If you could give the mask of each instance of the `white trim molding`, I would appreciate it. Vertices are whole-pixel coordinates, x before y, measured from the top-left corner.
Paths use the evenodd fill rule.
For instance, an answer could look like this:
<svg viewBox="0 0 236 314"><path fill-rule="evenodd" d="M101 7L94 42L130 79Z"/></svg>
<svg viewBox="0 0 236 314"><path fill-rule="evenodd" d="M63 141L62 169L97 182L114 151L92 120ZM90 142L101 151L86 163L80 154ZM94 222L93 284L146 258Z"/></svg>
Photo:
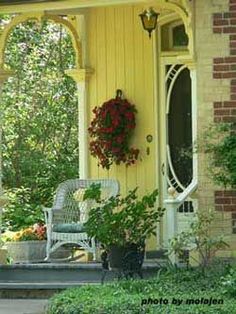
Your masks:
<svg viewBox="0 0 236 314"><path fill-rule="evenodd" d="M66 74L74 79L77 84L78 96L78 129L79 151L79 179L87 179L89 174L88 163L88 117L87 110L88 104L87 106L88 85L88 81L93 72L91 69L73 69L68 71L67 69Z"/></svg>

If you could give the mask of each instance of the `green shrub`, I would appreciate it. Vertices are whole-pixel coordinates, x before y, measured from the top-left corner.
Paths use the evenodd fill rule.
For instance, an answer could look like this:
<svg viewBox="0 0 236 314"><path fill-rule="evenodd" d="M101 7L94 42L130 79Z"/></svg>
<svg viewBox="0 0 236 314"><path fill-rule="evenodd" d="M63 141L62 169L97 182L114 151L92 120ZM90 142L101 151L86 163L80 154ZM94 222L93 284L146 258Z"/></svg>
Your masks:
<svg viewBox="0 0 236 314"><path fill-rule="evenodd" d="M224 288L224 292L229 295L233 297L236 297L236 269L233 269L232 267L227 275L221 278L221 281Z"/></svg>
<svg viewBox="0 0 236 314"><path fill-rule="evenodd" d="M203 143L199 146L204 146L203 151L209 155L209 167L210 173L212 178L215 183L225 187L236 188L236 131L235 124L225 123L221 123L219 124L215 124L209 127L204 135Z"/></svg>
<svg viewBox="0 0 236 314"><path fill-rule="evenodd" d="M6 190L6 194L9 200L8 204L5 207L3 211L2 222L2 226L3 230L17 231L22 228L34 225L36 223L44 221L42 207L31 202L31 190L28 188L23 187L19 188L14 188Z"/></svg>
<svg viewBox="0 0 236 314"><path fill-rule="evenodd" d="M217 267L203 275L200 269L192 270L161 271L157 277L149 280L135 280L123 281L95 286L84 286L80 288L69 289L61 293L56 295L50 300L47 314L88 314L92 313L101 314L140 314L144 313L157 314L165 314L169 313L174 314L185 314L223 313L221 314L235 313L236 301L233 296L224 293L225 288L222 284L221 277L225 278L227 269L226 267ZM210 305L202 304L186 304L186 300L191 299L195 300L200 298L223 300L223 304L214 304ZM149 299L156 300L164 302L165 298L169 304L142 304ZM179 306L172 304L173 298L183 300L183 303Z"/></svg>
<svg viewBox="0 0 236 314"><path fill-rule="evenodd" d="M176 253L180 256L187 247L189 251L194 250L198 252L200 259L200 264L204 272L211 262L212 262L216 252L229 246L224 240L223 236L217 236L211 235L211 227L214 222L214 211L211 210L207 211L201 211L199 209L195 215L195 220L191 223L189 231L184 231L176 235L170 242L170 248L168 254Z"/></svg>

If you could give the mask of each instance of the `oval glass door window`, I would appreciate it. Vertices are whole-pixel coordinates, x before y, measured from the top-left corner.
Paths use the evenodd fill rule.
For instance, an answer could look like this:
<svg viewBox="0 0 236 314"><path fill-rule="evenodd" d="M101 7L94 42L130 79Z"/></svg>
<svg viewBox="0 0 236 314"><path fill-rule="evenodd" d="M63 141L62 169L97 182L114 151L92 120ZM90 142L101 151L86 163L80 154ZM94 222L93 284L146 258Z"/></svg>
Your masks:
<svg viewBox="0 0 236 314"><path fill-rule="evenodd" d="M192 111L191 82L190 71L185 67L178 75L174 83L171 93L169 106L168 121L168 141L172 166L174 170L176 176L181 184L186 187L190 184L193 176L192 139ZM170 170L169 172L170 180L173 175Z"/></svg>

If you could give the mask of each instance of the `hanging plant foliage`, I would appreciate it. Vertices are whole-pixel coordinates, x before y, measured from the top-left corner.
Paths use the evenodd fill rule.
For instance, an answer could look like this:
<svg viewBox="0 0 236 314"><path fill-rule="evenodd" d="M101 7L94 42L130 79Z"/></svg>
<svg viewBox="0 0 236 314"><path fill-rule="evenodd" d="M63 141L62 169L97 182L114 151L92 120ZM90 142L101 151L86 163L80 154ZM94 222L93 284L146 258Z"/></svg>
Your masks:
<svg viewBox="0 0 236 314"><path fill-rule="evenodd" d="M102 106L93 108L94 117L88 130L92 139L89 146L92 156L98 158L99 164L104 168L109 169L113 163L117 164L124 163L128 166L135 163L139 154L139 150L134 148L130 147L130 140L133 134L136 125L135 118L136 110L134 105L130 104L126 99L122 99L122 90L117 90L117 97L106 102Z"/></svg>

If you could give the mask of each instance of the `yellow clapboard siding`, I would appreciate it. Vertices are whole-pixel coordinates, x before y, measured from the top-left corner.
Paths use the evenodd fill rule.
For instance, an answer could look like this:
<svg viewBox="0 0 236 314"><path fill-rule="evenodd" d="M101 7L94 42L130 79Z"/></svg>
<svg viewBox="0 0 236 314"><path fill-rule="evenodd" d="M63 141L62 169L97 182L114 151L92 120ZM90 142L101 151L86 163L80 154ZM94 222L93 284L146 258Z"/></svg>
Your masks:
<svg viewBox="0 0 236 314"><path fill-rule="evenodd" d="M145 157L144 164L145 168L150 169L150 173L145 172L145 186L147 191L156 187L155 176L156 171L155 166L155 155L156 155L154 143L155 139L155 122L156 116L155 118L154 103L154 83L153 79L154 75L153 50L153 39L149 39L149 38L145 32L142 32L143 55L144 73L144 86L145 104L145 108L144 115L142 115L142 125L145 125L145 134L143 134L145 143ZM153 137L153 141L149 144L146 139L147 135L151 135ZM147 154L147 149L149 149L149 154Z"/></svg>
<svg viewBox="0 0 236 314"><path fill-rule="evenodd" d="M125 64L124 31L124 8L120 8L118 6L115 10L115 52L114 50L115 58L115 67L116 87L117 89L121 89L124 93L125 91ZM121 194L125 193L126 191L126 165L122 164L116 167L116 177L120 183L120 188Z"/></svg>
<svg viewBox="0 0 236 314"><path fill-rule="evenodd" d="M143 6L134 6L103 8L92 9L90 15L88 22L89 36L89 42L88 46L90 59L92 58L95 60L89 60L91 66L94 66L95 74L93 78L90 82L90 99L91 106L100 105L105 101L115 96L115 92L117 88L122 89L126 98L136 105L138 111L137 118L137 126L134 137L131 144L141 150L140 156L143 159L138 161L136 165L126 168L125 165L113 165L108 173L106 170L99 168L99 177L114 177L119 180L122 188L123 193L139 185L140 195L155 188L156 177L154 140L150 145L146 141L146 135L150 133L154 137L155 125L153 79L153 60L152 56L153 52L152 42L142 28L140 23L139 14L143 11ZM97 170L97 163L96 159L91 159L91 176L95 175ZM147 156L146 150L149 145L151 154Z"/></svg>
<svg viewBox="0 0 236 314"><path fill-rule="evenodd" d="M105 8L101 8L101 9L97 11L97 20L96 24L97 40L96 39L97 46L96 44L97 50L97 68L95 69L96 73L97 80L96 85L97 83L97 105L100 106L107 98L107 88L106 84L107 80L106 65L106 16L106 10ZM99 178L108 178L108 171L104 169L101 167L99 167Z"/></svg>
<svg viewBox="0 0 236 314"><path fill-rule="evenodd" d="M125 8L124 16L125 32L124 34L125 50L125 95L131 103L134 103L134 54L135 50L134 45L134 11L133 6ZM133 165L132 167L127 167L125 176L126 180L126 192L127 192L137 186L137 166ZM131 145L136 148L138 144L134 137L131 142Z"/></svg>
<svg viewBox="0 0 236 314"><path fill-rule="evenodd" d="M140 195L152 191L156 186L156 169L155 132L156 124L154 94L154 85L153 78L154 74L153 53L153 42L149 40L147 33L143 31L138 14L143 11L143 7L139 5L121 7L116 7L92 9L92 14L89 19L88 26L90 39L88 43L89 57L95 60L88 60L96 72L93 78L90 82L90 105L100 105L105 101L111 98L115 97L115 92L117 88L122 89L124 95L130 102L135 104L138 111L137 118L137 126L135 130L131 145L141 150L141 154L142 160L139 160L136 165L128 167L124 165L113 165L108 172L99 168L99 177L107 177L119 179L122 194L138 186ZM90 162L91 166L91 177L97 176L97 160L91 158ZM152 238L148 243L148 248L156 248L156 239ZM149 144L145 141L148 134L153 135L153 142ZM151 154L147 155L146 150L149 145ZM95 97L92 93L96 93Z"/></svg>
<svg viewBox="0 0 236 314"><path fill-rule="evenodd" d="M89 15L87 17L87 23L88 27L87 32L88 48L89 46L88 53L88 63L89 61L88 67L95 70L95 72L91 77L89 83L89 98L88 96L89 101L88 106L89 106L88 111L88 117L89 121L91 121L93 117L92 109L96 106L97 102L97 87L96 82L97 78L96 78L97 58L97 43L96 45L97 34L96 29L97 15L95 10L91 10ZM99 176L97 164L96 159L90 156L89 161L89 176L93 178L98 178Z"/></svg>
<svg viewBox="0 0 236 314"><path fill-rule="evenodd" d="M142 125L146 128L142 131L146 133L141 135L144 136L145 150L145 157L143 161L143 170L141 173L141 177L143 173L144 184L145 188L145 192L149 192L156 187L156 170L155 157L156 155L154 142L155 140L155 123L154 98L154 83L153 79L154 75L153 50L153 39L149 39L149 38L145 32L142 32L143 58L144 83L143 85L145 101L144 102L145 110L142 115ZM146 249L148 250L154 248L155 248L157 240L156 241L156 236L152 236L149 240L148 238ZM150 143L147 142L146 137L148 135L152 135L153 141ZM149 149L149 153L147 153L147 149ZM150 170L147 173L146 169Z"/></svg>
<svg viewBox="0 0 236 314"><path fill-rule="evenodd" d="M107 79L106 83L107 91L107 95L106 99L110 99L115 97L116 87L117 89L116 82L116 75L115 77L116 70L116 66L114 58L114 49L116 40L115 35L115 25L114 21L115 17L115 9L112 7L106 9L106 57L107 55L106 62L106 67ZM117 175L117 170L116 165L112 165L108 173L109 178L113 178L116 179Z"/></svg>
<svg viewBox="0 0 236 314"><path fill-rule="evenodd" d="M143 118L147 109L145 103L144 77L144 69L145 63L144 65L142 38L143 32L142 28L139 23L137 23L139 17L138 16L142 8L138 7L134 7L134 48L135 50L134 59L135 67L134 65L135 75L135 83L134 96L135 102L137 106L138 111L137 118L137 127L135 132L137 139L136 143L137 143L140 149L141 153L142 162L139 162L137 168L137 184L139 188L139 194L143 194L145 190L145 171L147 171L144 166L146 156L145 153L145 143L144 141L146 129Z"/></svg>

